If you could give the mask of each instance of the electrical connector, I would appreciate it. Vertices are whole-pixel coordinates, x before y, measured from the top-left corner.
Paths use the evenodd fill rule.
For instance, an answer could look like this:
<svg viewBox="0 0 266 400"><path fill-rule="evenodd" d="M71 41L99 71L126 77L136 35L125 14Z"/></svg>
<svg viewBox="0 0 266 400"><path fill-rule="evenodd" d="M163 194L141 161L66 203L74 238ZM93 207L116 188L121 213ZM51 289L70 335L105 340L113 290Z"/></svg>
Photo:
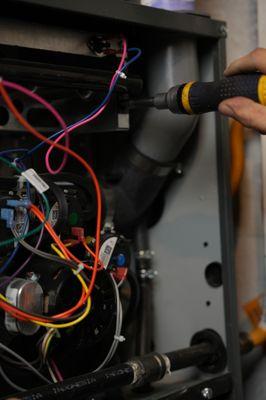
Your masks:
<svg viewBox="0 0 266 400"><path fill-rule="evenodd" d="M21 207L25 208L29 208L31 203L30 201L25 199L19 200L12 199L8 199L7 202L7 206L16 208Z"/></svg>
<svg viewBox="0 0 266 400"><path fill-rule="evenodd" d="M72 227L71 230L72 235L78 239L78 241L84 241L85 239L84 228L80 227Z"/></svg>
<svg viewBox="0 0 266 400"><path fill-rule="evenodd" d="M5 208L1 208L0 213L0 217L1 219L6 221L6 227L11 229L13 225L14 221L14 211L13 209Z"/></svg>

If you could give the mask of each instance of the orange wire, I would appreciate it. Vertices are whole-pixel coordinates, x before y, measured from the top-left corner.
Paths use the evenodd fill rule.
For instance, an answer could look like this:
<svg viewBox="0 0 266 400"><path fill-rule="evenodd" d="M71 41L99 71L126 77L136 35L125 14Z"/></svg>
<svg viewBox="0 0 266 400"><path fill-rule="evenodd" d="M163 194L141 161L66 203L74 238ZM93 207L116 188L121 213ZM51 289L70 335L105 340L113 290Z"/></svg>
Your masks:
<svg viewBox="0 0 266 400"><path fill-rule="evenodd" d="M231 124L230 140L231 154L232 155L231 160L231 169L230 173L231 187L232 194L235 195L239 189L243 174L244 170L245 159L244 148L244 126L237 121L233 120Z"/></svg>
<svg viewBox="0 0 266 400"><path fill-rule="evenodd" d="M47 138L39 132L31 125L23 117L16 108L4 87L2 82L0 82L0 92L4 100L8 107L15 117L21 124L25 128L34 136L48 144L52 145L62 151L67 153L80 162L90 175L92 179L95 188L97 201L96 235L95 236L96 240L95 247L95 257L94 264L92 272L91 280L88 289L87 296L90 295L94 287L97 271L98 261L99 257L100 241L101 221L102 207L101 190L96 176L93 170L87 162L78 154L71 149L66 147L59 143L54 142ZM44 214L37 209L40 216L45 220ZM64 244L60 240L60 246ZM65 246L66 252L68 250Z"/></svg>
<svg viewBox="0 0 266 400"><path fill-rule="evenodd" d="M95 254L90 248L87 244L85 240L83 240L82 243L85 248L89 254L91 254L95 259L96 255ZM99 270L105 269L104 268L104 266L101 260L99 258L98 264L99 262L100 266L98 269Z"/></svg>

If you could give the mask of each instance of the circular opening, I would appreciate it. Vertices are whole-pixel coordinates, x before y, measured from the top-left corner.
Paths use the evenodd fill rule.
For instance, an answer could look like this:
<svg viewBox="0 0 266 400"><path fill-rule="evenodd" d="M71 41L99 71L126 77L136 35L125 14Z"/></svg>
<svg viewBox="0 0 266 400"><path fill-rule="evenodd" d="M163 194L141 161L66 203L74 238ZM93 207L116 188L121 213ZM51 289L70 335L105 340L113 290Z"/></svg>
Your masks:
<svg viewBox="0 0 266 400"><path fill-rule="evenodd" d="M13 102L15 106L19 112L20 113L22 113L24 109L24 105L22 101L19 99L14 99Z"/></svg>
<svg viewBox="0 0 266 400"><path fill-rule="evenodd" d="M7 109L5 107L1 106L0 107L0 125L3 126L7 124L9 120L9 113Z"/></svg>
<svg viewBox="0 0 266 400"><path fill-rule="evenodd" d="M206 305L207 307L211 306L211 301L207 300L209 301L206 301Z"/></svg>
<svg viewBox="0 0 266 400"><path fill-rule="evenodd" d="M203 246L206 247L210 246L209 245L209 244L206 240L204 243L203 241Z"/></svg>
<svg viewBox="0 0 266 400"><path fill-rule="evenodd" d="M216 288L221 286L222 284L222 268L221 263L217 262L213 262L208 265L207 266L205 270L205 277L208 284L212 287Z"/></svg>

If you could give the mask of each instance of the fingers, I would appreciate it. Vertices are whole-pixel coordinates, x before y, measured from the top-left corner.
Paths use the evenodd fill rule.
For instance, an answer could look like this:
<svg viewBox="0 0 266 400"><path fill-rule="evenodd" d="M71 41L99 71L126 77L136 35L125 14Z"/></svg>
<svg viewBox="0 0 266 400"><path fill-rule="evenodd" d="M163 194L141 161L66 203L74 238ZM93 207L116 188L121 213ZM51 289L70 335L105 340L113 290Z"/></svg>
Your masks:
<svg viewBox="0 0 266 400"><path fill-rule="evenodd" d="M266 134L266 107L259 104L249 99L242 97L236 97L223 101L219 106L219 111L224 115L235 119L247 127L254 129L258 131L263 134Z"/></svg>
<svg viewBox="0 0 266 400"><path fill-rule="evenodd" d="M246 55L232 62L226 69L224 73L225 76L248 72L249 71L259 71L266 74L266 49L262 48L258 48Z"/></svg>

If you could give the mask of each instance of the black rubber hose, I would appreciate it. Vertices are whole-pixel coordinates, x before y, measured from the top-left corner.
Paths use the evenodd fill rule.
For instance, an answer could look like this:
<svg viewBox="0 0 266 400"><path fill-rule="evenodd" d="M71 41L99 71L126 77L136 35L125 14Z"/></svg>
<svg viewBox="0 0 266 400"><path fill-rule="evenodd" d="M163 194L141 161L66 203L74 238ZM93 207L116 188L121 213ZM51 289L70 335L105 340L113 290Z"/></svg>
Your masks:
<svg viewBox="0 0 266 400"><path fill-rule="evenodd" d="M165 354L153 353L110 368L76 377L67 379L61 382L48 385L13 395L16 399L25 400L34 400L38 399L53 400L60 400L77 399L84 394L91 395L95 393L103 392L111 388L120 387L136 383L142 385L162 379L167 372L173 371L195 365L212 358L214 350L210 343L202 343L185 349L176 351ZM1 400L7 400L10 396L1 398Z"/></svg>
<svg viewBox="0 0 266 400"><path fill-rule="evenodd" d="M127 364L122 364L117 366L96 372L82 375L77 377L66 379L65 381L44 386L11 396L1 398L2 400L6 400L12 397L22 400L34 400L38 399L53 400L57 400L78 399L78 396L102 392L108 389L128 385L134 380L134 372L132 367Z"/></svg>
<svg viewBox="0 0 266 400"><path fill-rule="evenodd" d="M169 358L172 370L177 370L185 368L197 364L195 365L201 364L208 360L209 356L213 353L213 348L210 343L201 343L203 344L196 345L189 348L177 351L166 353L166 356Z"/></svg>

